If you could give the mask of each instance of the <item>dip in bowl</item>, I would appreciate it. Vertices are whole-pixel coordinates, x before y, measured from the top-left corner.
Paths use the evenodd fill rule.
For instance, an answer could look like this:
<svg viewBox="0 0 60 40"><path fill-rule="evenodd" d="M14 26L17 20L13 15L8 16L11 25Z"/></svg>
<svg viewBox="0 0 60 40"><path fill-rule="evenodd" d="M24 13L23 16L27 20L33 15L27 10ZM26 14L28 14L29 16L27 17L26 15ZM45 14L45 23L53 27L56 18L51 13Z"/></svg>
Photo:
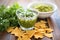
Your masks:
<svg viewBox="0 0 60 40"><path fill-rule="evenodd" d="M36 23L37 18L37 14L31 11L25 10L27 11L21 12L20 13L20 9L16 11L18 12L16 14L18 18L18 21L20 25L21 29L26 30L30 30L34 28L34 24Z"/></svg>
<svg viewBox="0 0 60 40"><path fill-rule="evenodd" d="M29 9L38 13L39 14L38 17L41 18L45 18L50 17L55 11L56 13L57 7L55 4L48 2L33 2L28 5L28 9Z"/></svg>

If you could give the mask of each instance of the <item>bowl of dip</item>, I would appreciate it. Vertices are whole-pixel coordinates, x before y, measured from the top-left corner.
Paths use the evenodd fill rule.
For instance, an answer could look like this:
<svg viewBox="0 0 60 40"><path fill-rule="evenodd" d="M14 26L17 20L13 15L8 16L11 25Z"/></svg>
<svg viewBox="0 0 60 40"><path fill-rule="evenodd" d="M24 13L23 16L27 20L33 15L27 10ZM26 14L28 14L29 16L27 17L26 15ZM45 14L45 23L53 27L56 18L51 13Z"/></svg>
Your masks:
<svg viewBox="0 0 60 40"><path fill-rule="evenodd" d="M39 14L38 17L41 18L45 18L50 17L55 11L56 13L57 7L54 3L48 2L33 2L28 5L28 9L29 9L38 13Z"/></svg>
<svg viewBox="0 0 60 40"><path fill-rule="evenodd" d="M34 28L34 24L36 23L37 18L37 14L29 10L28 10L21 12L19 8L16 13L18 20L19 25L20 23L20 28L24 30L30 30Z"/></svg>

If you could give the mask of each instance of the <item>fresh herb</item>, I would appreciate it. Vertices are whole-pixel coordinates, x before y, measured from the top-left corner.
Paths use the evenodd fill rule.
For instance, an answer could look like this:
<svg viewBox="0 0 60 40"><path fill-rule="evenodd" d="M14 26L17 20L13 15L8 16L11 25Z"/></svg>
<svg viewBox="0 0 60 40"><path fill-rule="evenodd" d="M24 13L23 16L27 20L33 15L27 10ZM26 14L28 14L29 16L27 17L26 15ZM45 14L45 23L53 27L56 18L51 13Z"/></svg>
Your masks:
<svg viewBox="0 0 60 40"><path fill-rule="evenodd" d="M19 25L18 22L16 15L16 10L20 8L22 9L22 7L17 4L19 3L14 3L13 5L8 8L3 5L0 6L0 31L4 31L10 26L18 26Z"/></svg>

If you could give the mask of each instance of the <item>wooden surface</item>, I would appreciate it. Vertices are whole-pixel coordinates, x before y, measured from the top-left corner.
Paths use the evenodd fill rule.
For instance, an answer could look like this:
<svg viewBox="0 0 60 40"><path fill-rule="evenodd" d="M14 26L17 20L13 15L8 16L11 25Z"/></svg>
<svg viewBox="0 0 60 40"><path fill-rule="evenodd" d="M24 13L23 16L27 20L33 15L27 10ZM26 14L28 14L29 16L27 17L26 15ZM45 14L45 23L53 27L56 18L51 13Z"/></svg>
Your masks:
<svg viewBox="0 0 60 40"><path fill-rule="evenodd" d="M24 7L27 7L28 3L35 1L43 1L55 3L57 5L58 9L56 12L56 13L53 14L48 20L50 27L52 27L54 30L53 34L54 32L54 39L52 40L60 40L60 11L59 13L60 9L60 0L0 0L0 4L5 4L7 6L13 4L14 2L18 2L20 4ZM1 33L0 31L0 40L16 40L16 38L12 35L8 34L5 32ZM51 39L45 38L42 40L49 40Z"/></svg>

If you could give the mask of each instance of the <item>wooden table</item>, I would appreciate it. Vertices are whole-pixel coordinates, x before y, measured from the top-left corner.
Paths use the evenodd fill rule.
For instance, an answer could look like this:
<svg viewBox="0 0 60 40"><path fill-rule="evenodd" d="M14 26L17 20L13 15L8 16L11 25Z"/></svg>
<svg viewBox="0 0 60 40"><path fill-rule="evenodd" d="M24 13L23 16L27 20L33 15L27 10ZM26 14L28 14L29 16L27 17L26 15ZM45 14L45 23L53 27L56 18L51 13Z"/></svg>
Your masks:
<svg viewBox="0 0 60 40"><path fill-rule="evenodd" d="M57 12L53 14L50 18L47 19L50 21L48 21L50 25L54 30L53 34L54 32L54 39L52 40L60 40L60 11L59 13L60 9L60 0L0 0L0 4L3 4L7 6L13 4L14 2L18 2L20 4L24 7L27 7L28 3L35 1L42 1L51 2L56 4L58 8ZM15 36L8 34L5 32L1 33L0 31L0 40L16 40ZM42 40L49 40L51 39L45 38Z"/></svg>

